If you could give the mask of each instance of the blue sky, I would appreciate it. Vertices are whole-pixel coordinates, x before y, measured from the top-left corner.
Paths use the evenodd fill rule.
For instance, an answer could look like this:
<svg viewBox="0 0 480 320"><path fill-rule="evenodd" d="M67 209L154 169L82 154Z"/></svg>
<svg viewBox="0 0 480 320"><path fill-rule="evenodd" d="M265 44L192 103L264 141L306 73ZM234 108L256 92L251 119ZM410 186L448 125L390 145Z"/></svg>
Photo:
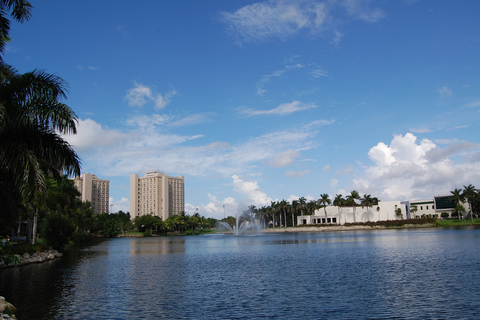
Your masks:
<svg viewBox="0 0 480 320"><path fill-rule="evenodd" d="M197 207L203 216L222 218L224 203L228 214L234 215L237 204L269 205L271 200L317 199L321 193L345 195L352 190L370 194L384 201L429 198L469 184L480 186L479 122L480 118L480 2L476 1L219 1L52 1L33 1L33 19L22 24L12 23L11 38L3 59L23 73L38 68L62 77L69 83L68 104L79 116L78 135L65 137L81 155L83 171L111 180L110 195L115 210L129 211L129 175L158 169L172 176L185 175L186 211L191 214Z"/></svg>

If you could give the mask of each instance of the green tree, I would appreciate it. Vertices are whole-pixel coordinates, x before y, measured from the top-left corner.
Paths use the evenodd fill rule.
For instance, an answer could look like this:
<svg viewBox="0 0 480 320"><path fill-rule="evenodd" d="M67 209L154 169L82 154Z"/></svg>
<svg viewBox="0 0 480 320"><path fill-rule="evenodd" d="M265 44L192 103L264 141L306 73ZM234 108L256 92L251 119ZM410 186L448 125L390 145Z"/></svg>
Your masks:
<svg viewBox="0 0 480 320"><path fill-rule="evenodd" d="M354 223L356 222L356 204L355 200L361 199L360 198L359 194L356 190L352 190L350 195L347 195L346 200L347 200L349 205L351 205L353 209L353 213Z"/></svg>
<svg viewBox="0 0 480 320"><path fill-rule="evenodd" d="M276 223L275 218L275 214L278 209L277 208L277 202L273 201L272 200L270 208L270 212L272 215L273 228L275 228Z"/></svg>
<svg viewBox="0 0 480 320"><path fill-rule="evenodd" d="M412 216L415 217L415 213L418 211L418 207L416 206L411 206L410 209L410 213L414 215ZM448 213L447 216L448 218ZM443 218L443 215L442 216Z"/></svg>
<svg viewBox="0 0 480 320"><path fill-rule="evenodd" d="M280 214L280 218L281 216L281 212L283 212L284 218L285 222L284 220L285 225L283 226L287 227L286 212L289 208L289 202L284 199L278 203L278 207ZM281 218L280 219L281 221Z"/></svg>
<svg viewBox="0 0 480 320"><path fill-rule="evenodd" d="M327 217L326 206L331 204L332 202L329 197L329 195L325 193L326 194L321 194L319 199L318 202L319 205L323 205L324 209L325 216L325 220Z"/></svg>
<svg viewBox="0 0 480 320"><path fill-rule="evenodd" d="M470 184L467 186L464 185L464 189L462 193L462 199L466 200L468 202L470 209L470 215L473 223L473 204L477 195L477 191L473 185L471 184Z"/></svg>
<svg viewBox="0 0 480 320"><path fill-rule="evenodd" d="M299 206L301 213L302 217L303 215L303 210L305 209L307 201L306 198L302 197L300 199L299 197L298 203L299 201Z"/></svg>
<svg viewBox="0 0 480 320"><path fill-rule="evenodd" d="M464 197L462 194L462 190L460 189L455 188L455 190L454 191L450 191L452 195L450 200L455 206L461 202L464 201ZM460 216L457 211L456 213L458 214L458 218L460 221Z"/></svg>
<svg viewBox="0 0 480 320"><path fill-rule="evenodd" d="M53 212L47 216L43 224L42 233L46 240L48 245L53 247L58 250L63 249L65 245L69 243L71 235L72 235L75 228L72 221L69 217L62 214L58 212Z"/></svg>
<svg viewBox="0 0 480 320"><path fill-rule="evenodd" d="M367 212L369 215L369 208L373 207L374 203L374 199L368 194L364 194L363 198L360 199L362 208L367 207ZM377 202L378 204L378 201Z"/></svg>
<svg viewBox="0 0 480 320"><path fill-rule="evenodd" d="M14 18L18 22L22 23L25 21L30 19L31 15L32 6L29 1L19 0L1 0L0 3L0 54L3 55L5 50L6 43L10 41L9 33L10 29L10 22L6 15L8 14Z"/></svg>
<svg viewBox="0 0 480 320"><path fill-rule="evenodd" d="M0 200L3 206L2 214L17 214L18 203L33 205L41 195L45 195L47 187L46 179L48 175L58 178L60 170L69 175L80 175L80 164L78 156L73 149L59 134L65 134L76 133L75 122L77 118L74 112L66 105L61 102L65 95L66 83L60 78L40 71L36 71L20 74L16 70L2 63L0 65L4 78L0 80L0 143ZM2 215L0 219L6 218Z"/></svg>

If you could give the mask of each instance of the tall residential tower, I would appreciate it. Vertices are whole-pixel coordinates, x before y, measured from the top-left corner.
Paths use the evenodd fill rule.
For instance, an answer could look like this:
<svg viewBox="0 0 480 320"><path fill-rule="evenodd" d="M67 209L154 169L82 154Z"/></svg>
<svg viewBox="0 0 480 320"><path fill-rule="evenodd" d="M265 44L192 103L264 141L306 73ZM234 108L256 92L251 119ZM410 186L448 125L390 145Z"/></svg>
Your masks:
<svg viewBox="0 0 480 320"><path fill-rule="evenodd" d="M85 173L80 176L73 179L75 185L78 190L81 194L81 199L83 202L87 201L91 202L93 208L95 213L109 213L109 180L100 179L96 176L92 174Z"/></svg>
<svg viewBox="0 0 480 320"><path fill-rule="evenodd" d="M149 172L143 177L139 177L137 173L130 176L130 215L133 220L136 217L151 214L159 217L165 221L169 217L184 210L184 176L172 177L162 172Z"/></svg>

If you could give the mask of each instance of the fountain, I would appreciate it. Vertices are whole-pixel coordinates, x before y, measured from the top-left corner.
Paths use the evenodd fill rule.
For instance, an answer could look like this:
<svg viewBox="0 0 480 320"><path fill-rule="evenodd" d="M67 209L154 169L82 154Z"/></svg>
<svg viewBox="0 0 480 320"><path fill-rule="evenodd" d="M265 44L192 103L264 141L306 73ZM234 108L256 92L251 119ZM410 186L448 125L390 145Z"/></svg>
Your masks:
<svg viewBox="0 0 480 320"><path fill-rule="evenodd" d="M227 231L231 232L235 235L237 236L241 234L250 229L253 230L258 230L261 228L260 225L254 222L250 222L244 221L239 225L239 216L238 211L243 212L241 208L243 204L239 204L237 207L237 213L235 214L236 224L232 227L226 222L222 222L218 221L216 222L217 228L221 230L224 229Z"/></svg>

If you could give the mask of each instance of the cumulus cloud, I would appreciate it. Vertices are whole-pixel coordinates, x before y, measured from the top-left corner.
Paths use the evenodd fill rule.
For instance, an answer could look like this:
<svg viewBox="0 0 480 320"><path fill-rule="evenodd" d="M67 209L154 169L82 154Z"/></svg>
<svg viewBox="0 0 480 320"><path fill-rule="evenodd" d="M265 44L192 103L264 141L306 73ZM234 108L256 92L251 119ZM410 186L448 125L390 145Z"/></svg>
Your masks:
<svg viewBox="0 0 480 320"><path fill-rule="evenodd" d="M169 117L151 115L134 117L128 123L131 129L128 133L114 132L124 139L113 139L112 144L102 149L90 148L90 152L82 154L82 162L87 169L100 175L109 176L129 175L133 172L144 173L148 170L158 169L173 175L177 174L186 175L216 175L229 177L235 174L253 173L259 166L270 165L276 167L281 167L290 164L297 158L300 151L309 149L315 146L316 142L313 138L317 133L317 126L306 125L298 129L274 132L258 136L234 145L218 140L202 144L203 134L179 135L167 133ZM97 139L105 134L101 132L96 135L91 134L90 146L100 143L105 143L110 140ZM194 139L200 140L195 146L183 144ZM86 140L80 142L86 145Z"/></svg>
<svg viewBox="0 0 480 320"><path fill-rule="evenodd" d="M109 203L111 207L110 209L114 212L122 211L126 213L126 212L130 212L130 202L127 198L123 197L119 200L116 200L112 197L109 198ZM112 205L113 203L113 207Z"/></svg>
<svg viewBox="0 0 480 320"><path fill-rule="evenodd" d="M127 101L129 106L136 107L141 107L149 102L154 102L156 109L162 109L170 103L170 98L177 94L176 90L173 89L164 95L163 96L159 93L154 92L150 87L140 84L135 82L132 89L128 90L127 94L125 98Z"/></svg>
<svg viewBox="0 0 480 320"><path fill-rule="evenodd" d="M330 171L331 169L331 168L330 164L328 164L323 167L323 171Z"/></svg>
<svg viewBox="0 0 480 320"><path fill-rule="evenodd" d="M263 115L270 115L272 114L277 115L281 115L281 116L290 114L296 112L311 109L319 106L312 104L305 104L298 101L293 101L292 103L288 103L282 104L277 107L273 109L265 110L256 110L248 108L241 108L238 110L248 116Z"/></svg>
<svg viewBox="0 0 480 320"><path fill-rule="evenodd" d="M289 150L273 155L268 162L270 166L275 167L283 167L288 166L292 164L294 160L300 156L299 152L295 150Z"/></svg>
<svg viewBox="0 0 480 320"><path fill-rule="evenodd" d="M480 171L476 160L471 161L472 157L478 150L478 145L467 141L457 142L442 141L447 144L443 149L430 140L424 139L417 141L417 137L410 133L403 135L395 135L389 146L382 142L371 148L368 154L374 164L366 169L364 177L353 180L353 188L362 193L370 193L384 200L402 200L424 198L430 198L437 195L449 194L449 191L464 184L469 184L480 179Z"/></svg>
<svg viewBox="0 0 480 320"><path fill-rule="evenodd" d="M63 135L64 139L72 145L79 152L84 152L90 149L112 147L123 144L129 139L129 135L117 130L112 130L105 127L91 119L84 119L86 120L79 119L78 122L76 135Z"/></svg>
<svg viewBox="0 0 480 320"><path fill-rule="evenodd" d="M242 195L252 203L254 203L258 206L263 206L270 205L272 200L258 185L257 181L244 180L236 175L232 176L234 187L234 191Z"/></svg>
<svg viewBox="0 0 480 320"><path fill-rule="evenodd" d="M338 180L333 178L331 179L330 180L330 184L333 188L334 187L338 184Z"/></svg>

